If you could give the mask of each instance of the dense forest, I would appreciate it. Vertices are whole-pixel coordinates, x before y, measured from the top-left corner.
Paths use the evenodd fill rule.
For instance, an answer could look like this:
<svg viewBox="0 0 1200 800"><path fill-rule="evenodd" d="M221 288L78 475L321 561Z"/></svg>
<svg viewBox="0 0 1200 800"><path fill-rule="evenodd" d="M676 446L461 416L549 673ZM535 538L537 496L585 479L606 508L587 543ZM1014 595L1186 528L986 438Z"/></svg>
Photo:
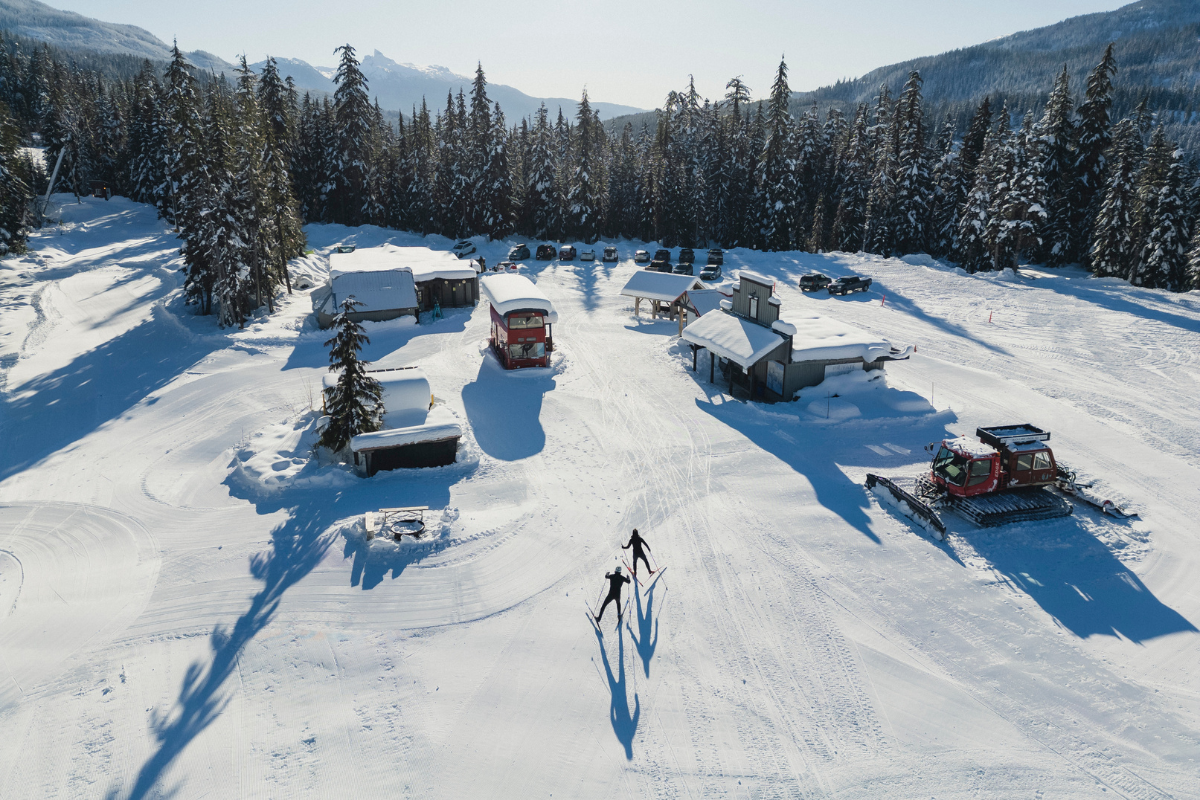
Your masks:
<svg viewBox="0 0 1200 800"><path fill-rule="evenodd" d="M304 249L302 222L369 224L457 238L475 235L589 242L625 237L675 246L741 246L766 250L865 251L887 255L926 252L972 271L1005 269L1023 263L1082 264L1095 274L1177 291L1200 288L1200 247L1190 243L1200 197L1195 163L1170 139L1146 98L1122 118L1114 114L1116 59L1111 45L1077 88L1065 67L1035 112L984 99L961 125L955 118L932 119L918 71L845 113L837 107L794 114L786 64L781 62L766 101L752 103L750 87L735 77L717 102L700 97L692 85L668 95L654 122L607 131L583 94L573 119L545 111L511 124L489 97L481 66L468 96L460 92L435 111L424 104L392 122L371 98L353 47L341 46L333 97L301 96L270 60L258 75L243 62L233 81L196 71L176 48L166 68L143 61L133 75L126 62L82 63L47 47L0 37L0 249L20 249L31 189L44 187L45 175L15 145L39 135L51 166L63 152L58 191L86 192L92 181L103 181L117 193L153 205L180 230L188 300L226 325L237 325L289 284L286 262Z"/></svg>

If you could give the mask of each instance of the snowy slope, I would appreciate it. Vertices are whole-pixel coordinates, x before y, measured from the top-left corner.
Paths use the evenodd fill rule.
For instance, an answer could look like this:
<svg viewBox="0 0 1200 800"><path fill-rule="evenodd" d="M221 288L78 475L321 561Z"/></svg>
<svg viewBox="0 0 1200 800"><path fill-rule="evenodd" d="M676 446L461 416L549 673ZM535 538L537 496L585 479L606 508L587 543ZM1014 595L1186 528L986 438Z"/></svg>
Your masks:
<svg viewBox="0 0 1200 800"><path fill-rule="evenodd" d="M856 256L727 252L727 269L749 268L778 280L784 310L842 319L883 338L919 345L912 360L888 365L888 387L838 379L838 398L818 386L790 405L762 406L733 401L691 365L673 322L636 319L620 292L634 264L530 262L527 273L560 313L552 368L505 374L486 351L487 309L452 309L436 324L370 324L368 354L380 367L419 364L466 429L457 465L363 480L311 456L313 404L327 358L304 292L283 300L279 314L224 333L180 304L176 241L145 205L61 196L63 225L35 234L32 256L0 262L4 454L0 486L0 797L705 797L974 798L1195 797L1200 734L1198 534L1190 513L1200 505L1200 297L1147 291L1070 272L973 277L936 264ZM982 531L951 517L947 542L933 542L862 490L863 473L913 474L928 441L987 424L1029 421L1052 430L1055 452L1143 517L1118 523L1081 508L1070 518ZM635 525L670 569L632 597L627 628L606 615L601 637L583 616ZM449 239L313 225L304 273L318 277L334 244L451 247ZM422 542L364 541L359 522L364 510L428 504L432 535ZM794 279L812 269L871 275L875 291L845 299L799 293ZM501 261L509 244L478 242L489 262Z"/></svg>

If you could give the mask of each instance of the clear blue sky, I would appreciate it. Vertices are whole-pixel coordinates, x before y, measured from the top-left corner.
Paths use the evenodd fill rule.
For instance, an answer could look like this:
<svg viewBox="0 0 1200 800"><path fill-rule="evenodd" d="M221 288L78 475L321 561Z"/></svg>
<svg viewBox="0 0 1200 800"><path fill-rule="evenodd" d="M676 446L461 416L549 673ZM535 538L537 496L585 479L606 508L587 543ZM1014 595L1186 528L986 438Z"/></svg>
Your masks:
<svg viewBox="0 0 1200 800"><path fill-rule="evenodd" d="M691 73L701 94L719 98L729 77L741 74L756 96L766 95L781 53L787 56L793 90L810 89L908 58L938 53L1083 14L1119 8L1124 0L832 0L658 0L433 0L429 2L386 0L207 0L191 3L159 0L49 0L50 5L107 21L139 25L167 42L177 36L182 50L204 49L231 61L243 51L254 61L266 55L300 58L315 65L333 65L333 47L348 42L364 55L376 49L399 62L443 66L468 75L481 60L490 82L512 85L531 95L577 97L586 84L591 98L651 108L660 105L668 90L684 86Z"/></svg>

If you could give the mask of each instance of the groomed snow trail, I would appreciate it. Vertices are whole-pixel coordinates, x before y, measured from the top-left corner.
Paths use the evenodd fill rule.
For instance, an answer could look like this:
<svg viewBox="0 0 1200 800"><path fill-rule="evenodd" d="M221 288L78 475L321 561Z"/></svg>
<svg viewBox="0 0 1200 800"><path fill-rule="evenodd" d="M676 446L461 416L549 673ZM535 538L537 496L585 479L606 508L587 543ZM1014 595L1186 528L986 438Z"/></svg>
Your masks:
<svg viewBox="0 0 1200 800"><path fill-rule="evenodd" d="M487 308L452 310L436 324L370 324L367 356L383 366L423 365L434 388L470 429L455 466L361 479L310 457L312 404L327 358L303 291L240 331L221 331L180 303L176 241L145 205L61 197L63 224L35 234L32 255L0 262L0 363L6 457L0 479L0 797L489 797L1200 798L1200 597L1193 586L1200 559L1193 509L1200 507L1200 296L1141 291L1069 270L971 277L927 260L729 251L726 275L743 266L777 279L784 314L823 313L920 349L913 360L888 366L889 388L765 407L732 400L677 339L675 322L638 320L618 292L635 265L529 263L526 270L559 309L553 369L505 374L486 351ZM1067 519L982 531L951 517L947 541L934 542L862 490L866 471L908 476L922 468L925 443L986 424L1026 421L1052 429L1055 453L1143 516L1138 522L1111 521L1081 506ZM610 606L599 632L582 617L636 526L667 570L633 591L620 628ZM363 541L358 521L365 510L417 504L433 508L430 540L401 546ZM308 226L313 255L300 268L318 274L335 243L448 246L452 242L368 228ZM873 276L873 292L843 299L799 293L794 278L811 269ZM508 244L479 242L490 264L503 259Z"/></svg>

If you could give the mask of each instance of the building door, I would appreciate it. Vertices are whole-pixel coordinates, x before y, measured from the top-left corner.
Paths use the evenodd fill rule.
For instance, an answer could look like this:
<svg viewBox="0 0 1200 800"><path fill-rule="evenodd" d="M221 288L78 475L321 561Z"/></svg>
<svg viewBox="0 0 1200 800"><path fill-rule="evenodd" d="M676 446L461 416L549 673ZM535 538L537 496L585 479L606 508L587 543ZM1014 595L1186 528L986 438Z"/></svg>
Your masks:
<svg viewBox="0 0 1200 800"><path fill-rule="evenodd" d="M758 296L753 294L752 294L749 300L749 317L754 320L758 320Z"/></svg>
<svg viewBox="0 0 1200 800"><path fill-rule="evenodd" d="M769 390L780 396L783 396L783 391L785 368L783 363L778 361L769 361L767 364L767 376L766 383Z"/></svg>

